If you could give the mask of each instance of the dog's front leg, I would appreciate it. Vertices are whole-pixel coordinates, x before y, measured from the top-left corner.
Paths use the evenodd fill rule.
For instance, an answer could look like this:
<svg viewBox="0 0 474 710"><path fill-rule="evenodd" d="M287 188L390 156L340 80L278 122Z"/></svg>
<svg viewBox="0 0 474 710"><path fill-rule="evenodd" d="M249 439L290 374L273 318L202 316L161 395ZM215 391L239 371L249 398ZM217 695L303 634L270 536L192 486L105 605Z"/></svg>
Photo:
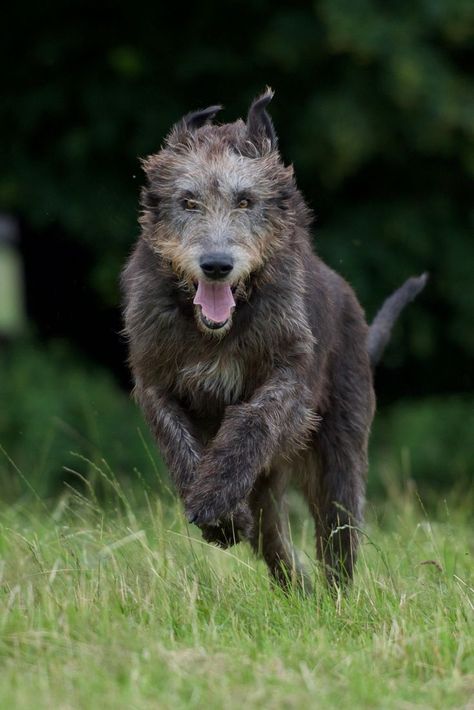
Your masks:
<svg viewBox="0 0 474 710"><path fill-rule="evenodd" d="M135 389L135 397L142 408L178 493L181 498L186 498L194 484L196 472L202 455L202 447L193 434L191 424L186 414L177 402L154 386L148 386L138 383ZM228 547L236 543L243 537L248 538L252 528L252 516L246 505L242 505L234 514L232 519L222 520L220 525L200 525L205 540L221 547Z"/></svg>
<svg viewBox="0 0 474 710"><path fill-rule="evenodd" d="M188 520L199 525L217 522L231 515L246 499L257 479L260 472L268 467L277 452L282 455L301 446L307 436L316 426L317 418L310 405L310 394L299 371L292 368L283 367L274 371L271 377L254 394L248 402L228 407L217 435L205 452L197 471L195 483L185 501Z"/></svg>
<svg viewBox="0 0 474 710"><path fill-rule="evenodd" d="M182 498L193 484L196 473L202 454L202 447L192 432L191 423L179 403L157 387L148 385L138 382L135 388L135 397L142 409L166 464L178 493Z"/></svg>

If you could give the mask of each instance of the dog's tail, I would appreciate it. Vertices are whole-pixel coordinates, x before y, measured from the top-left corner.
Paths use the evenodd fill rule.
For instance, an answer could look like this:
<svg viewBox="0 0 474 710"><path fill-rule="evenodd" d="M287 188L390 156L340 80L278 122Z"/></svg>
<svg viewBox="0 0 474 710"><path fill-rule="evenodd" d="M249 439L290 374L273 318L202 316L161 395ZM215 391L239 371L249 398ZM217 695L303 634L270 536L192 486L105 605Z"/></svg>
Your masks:
<svg viewBox="0 0 474 710"><path fill-rule="evenodd" d="M369 356L372 368L378 363L389 340L392 328L403 308L416 297L426 284L429 275L425 273L417 277L411 277L398 289L390 296L385 301L375 317L369 329L368 342L368 348Z"/></svg>

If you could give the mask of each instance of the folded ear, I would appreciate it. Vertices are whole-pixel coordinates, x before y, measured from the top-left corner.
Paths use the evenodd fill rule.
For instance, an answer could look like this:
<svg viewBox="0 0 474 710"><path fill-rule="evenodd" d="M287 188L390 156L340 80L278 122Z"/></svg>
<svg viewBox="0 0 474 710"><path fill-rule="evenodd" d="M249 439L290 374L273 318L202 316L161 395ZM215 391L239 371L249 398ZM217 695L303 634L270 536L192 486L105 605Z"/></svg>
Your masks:
<svg viewBox="0 0 474 710"><path fill-rule="evenodd" d="M203 109L188 113L179 121L173 126L165 141L166 144L178 150L186 148L192 140L192 135L197 129L210 122L221 109L221 105L215 105Z"/></svg>
<svg viewBox="0 0 474 710"><path fill-rule="evenodd" d="M274 91L268 86L264 93L255 99L251 105L247 117L247 131L249 140L262 152L267 153L277 148L278 140L273 124L272 120L266 110L266 108L274 96Z"/></svg>
<svg viewBox="0 0 474 710"><path fill-rule="evenodd" d="M182 120L189 131L194 131L212 120L222 108L222 105L214 105L201 110L199 110L186 114Z"/></svg>

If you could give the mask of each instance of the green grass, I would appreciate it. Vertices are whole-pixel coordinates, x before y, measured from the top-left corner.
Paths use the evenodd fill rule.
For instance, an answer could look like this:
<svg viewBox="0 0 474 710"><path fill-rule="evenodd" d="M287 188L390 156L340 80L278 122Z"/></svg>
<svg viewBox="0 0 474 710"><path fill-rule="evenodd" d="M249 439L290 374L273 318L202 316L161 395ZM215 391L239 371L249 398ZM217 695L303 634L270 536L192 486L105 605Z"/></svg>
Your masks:
<svg viewBox="0 0 474 710"><path fill-rule="evenodd" d="M371 505L355 582L348 595L334 599L326 592L312 559L310 523L294 526L294 534L316 579L316 593L310 598L280 592L269 583L264 567L244 544L225 552L204 544L194 530L187 530L178 505L164 507L151 493L137 501L113 482L106 512L95 500L68 491L55 506L25 503L1 510L0 543L0 708L332 708L473 708L474 656L473 530L469 504L439 504L439 510L428 517L413 493L391 493L387 501Z"/></svg>

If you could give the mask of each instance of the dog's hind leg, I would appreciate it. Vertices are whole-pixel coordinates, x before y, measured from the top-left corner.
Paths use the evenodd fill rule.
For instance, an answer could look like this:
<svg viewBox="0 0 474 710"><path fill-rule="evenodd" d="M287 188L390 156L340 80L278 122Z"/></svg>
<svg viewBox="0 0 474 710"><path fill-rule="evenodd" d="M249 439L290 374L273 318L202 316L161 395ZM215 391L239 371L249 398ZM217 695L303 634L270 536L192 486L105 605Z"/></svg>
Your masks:
<svg viewBox="0 0 474 710"><path fill-rule="evenodd" d="M330 373L331 393L322 413L322 422L312 441L314 454L307 459L313 463L306 469L306 495L315 523L316 531L317 555L324 565L329 584L343 585L352 579L359 540L359 530L362 522L365 497L368 440L375 404L370 367L367 354L360 346L358 338L355 343L348 339L342 350L333 360Z"/></svg>
<svg viewBox="0 0 474 710"><path fill-rule="evenodd" d="M305 572L289 539L289 530L285 491L287 487L289 476L285 471L274 468L268 475L262 474L257 481L249 497L249 503L254 519L254 530L250 541L256 553L264 559L273 578L284 588L299 587L306 591L310 591L311 584Z"/></svg>
<svg viewBox="0 0 474 710"><path fill-rule="evenodd" d="M362 520L365 497L365 483L367 463L367 441L369 424L365 427L352 426L351 422L335 407L323 420L321 428L316 437L317 455L311 457L313 461L312 470L306 472L304 490L315 523L317 556L323 564L330 585L343 585L352 579L357 553L359 535L358 531ZM317 457L318 465L313 464Z"/></svg>

